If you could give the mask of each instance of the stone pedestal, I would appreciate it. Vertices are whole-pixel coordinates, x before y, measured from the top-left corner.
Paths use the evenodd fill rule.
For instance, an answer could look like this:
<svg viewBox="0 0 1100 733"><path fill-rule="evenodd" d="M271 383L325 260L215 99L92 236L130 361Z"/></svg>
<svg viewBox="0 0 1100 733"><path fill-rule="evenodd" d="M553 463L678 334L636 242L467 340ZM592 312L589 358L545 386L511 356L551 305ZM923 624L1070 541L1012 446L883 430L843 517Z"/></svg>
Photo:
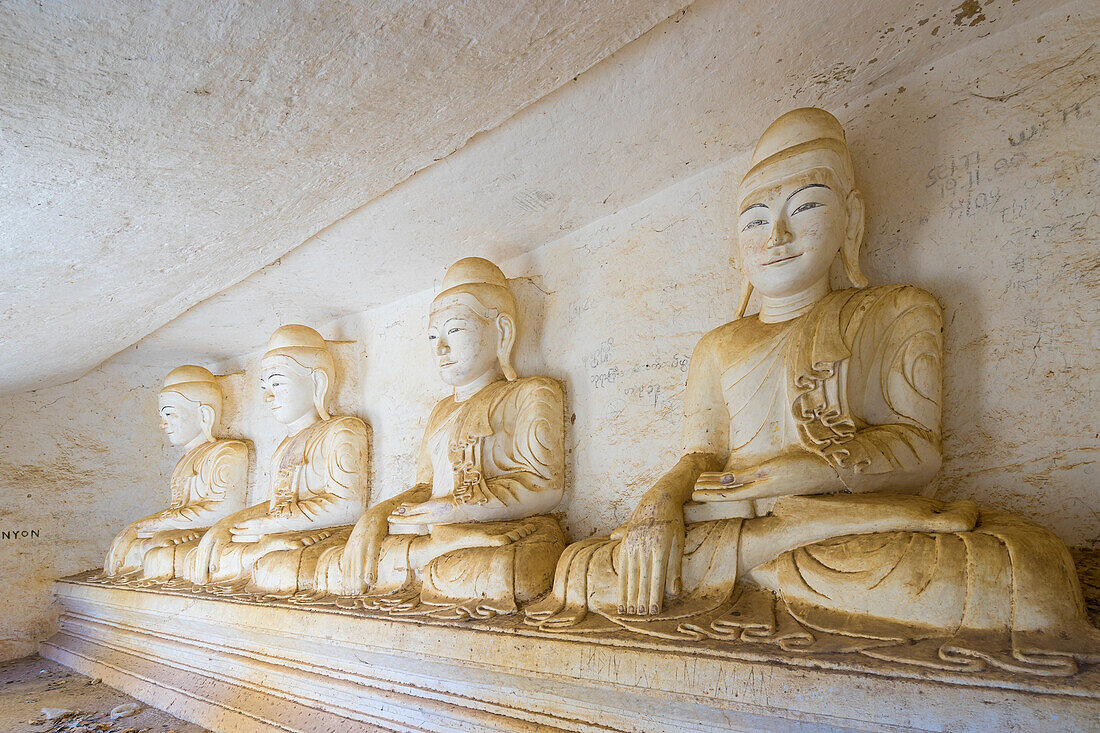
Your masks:
<svg viewBox="0 0 1100 733"><path fill-rule="evenodd" d="M778 656L743 645L653 643L626 635L594 638L543 634L512 618L451 624L430 620L383 617L326 605L298 606L286 602L215 598L182 590L117 588L78 578L58 581L55 592L65 608L58 633L42 645L42 654L176 715L218 731L344 731L403 730L450 731L629 731L634 732L728 730L923 730L1094 730L1100 721L1100 669L1088 667L1072 678L1000 677L990 674L958 676L863 661L854 655Z"/></svg>

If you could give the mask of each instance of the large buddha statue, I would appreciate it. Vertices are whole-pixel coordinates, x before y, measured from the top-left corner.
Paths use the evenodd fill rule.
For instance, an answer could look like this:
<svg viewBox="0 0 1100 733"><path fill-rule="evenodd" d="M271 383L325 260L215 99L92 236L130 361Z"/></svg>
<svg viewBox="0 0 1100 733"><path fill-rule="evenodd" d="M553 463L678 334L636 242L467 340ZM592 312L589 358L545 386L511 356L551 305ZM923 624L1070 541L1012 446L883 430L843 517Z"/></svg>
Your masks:
<svg viewBox="0 0 1100 733"><path fill-rule="evenodd" d="M295 582L303 550L333 535L341 525L351 525L362 513L370 494L367 475L369 440L366 425L356 417L331 417L327 411L326 398L335 382L335 363L322 337L315 330L299 324L277 328L261 361L260 389L276 420L286 427L288 435L280 444L272 458L268 499L227 517L209 530L188 558L188 578L196 584L289 594L297 590Z"/></svg>
<svg viewBox="0 0 1100 733"><path fill-rule="evenodd" d="M427 614L456 618L514 612L518 605L546 593L565 539L557 520L547 514L560 503L564 482L564 397L560 383L547 377L517 377L510 358L517 334L517 307L505 276L492 262L478 258L466 258L453 265L444 278L442 291L432 302L428 334L442 379L454 392L434 407L423 433L414 487L367 510L345 544L333 543L317 559L313 581L315 594L366 595L359 604L396 613Z"/></svg>
<svg viewBox="0 0 1100 733"><path fill-rule="evenodd" d="M208 527L244 505L248 465L248 447L239 440L220 440L213 437L221 416L223 395L214 375L200 366L182 366L170 371L158 396L161 425L173 445L182 446L185 452L174 468L170 482L171 503L168 508L129 524L114 540L104 562L104 577L164 581L181 574L185 549L202 535Z"/></svg>
<svg viewBox="0 0 1100 733"><path fill-rule="evenodd" d="M692 354L687 385L682 458L646 493L627 523L609 536L586 540L567 547L557 567L553 593L527 609L528 622L547 630L626 629L667 638L772 642L787 650L856 651L879 658L963 671L993 667L1044 674L1071 674L1077 660L1100 661L1100 633L1087 623L1079 584L1068 551L1052 532L1020 518L965 502L945 503L917 496L941 464L942 314L932 295L908 285L868 287L857 260L864 230L864 210L843 132L837 120L821 109L799 109L784 115L763 133L738 192L742 291L738 319L705 335ZM832 290L829 267L838 255L854 289ZM744 316L753 292L760 295L760 313Z"/></svg>

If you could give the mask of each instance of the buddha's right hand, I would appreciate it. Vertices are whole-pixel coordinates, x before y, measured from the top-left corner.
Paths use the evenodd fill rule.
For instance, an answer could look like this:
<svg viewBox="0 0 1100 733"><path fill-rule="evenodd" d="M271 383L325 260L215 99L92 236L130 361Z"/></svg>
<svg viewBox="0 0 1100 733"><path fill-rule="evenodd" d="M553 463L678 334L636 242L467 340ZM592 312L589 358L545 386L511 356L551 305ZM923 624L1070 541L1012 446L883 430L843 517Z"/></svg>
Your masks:
<svg viewBox="0 0 1100 733"><path fill-rule="evenodd" d="M211 576L217 573L221 554L223 550L231 541L231 536L229 532L230 525L224 520L211 527L203 536L196 549L193 582L199 585L204 585L210 582Z"/></svg>
<svg viewBox="0 0 1100 733"><path fill-rule="evenodd" d="M382 507L386 511L378 511L380 507L376 506L363 515L356 524L345 546L339 562L342 579L342 590L345 595L353 595L363 593L377 582L377 570L383 541L388 532L388 507Z"/></svg>
<svg viewBox="0 0 1100 733"><path fill-rule="evenodd" d="M666 496L646 496L626 524L618 550L618 564L620 587L619 613L634 615L652 615L661 611L665 594L674 595L679 594L681 583L681 562L684 548L685 534L682 506Z"/></svg>

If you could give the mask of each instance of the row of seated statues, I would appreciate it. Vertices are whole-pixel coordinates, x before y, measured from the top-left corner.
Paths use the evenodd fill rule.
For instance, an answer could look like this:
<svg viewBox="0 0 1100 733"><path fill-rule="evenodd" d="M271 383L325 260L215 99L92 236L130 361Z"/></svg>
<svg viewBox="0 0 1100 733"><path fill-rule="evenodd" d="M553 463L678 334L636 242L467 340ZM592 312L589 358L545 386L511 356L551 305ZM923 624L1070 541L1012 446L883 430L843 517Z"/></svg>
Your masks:
<svg viewBox="0 0 1100 733"><path fill-rule="evenodd" d="M260 392L288 436L274 453L267 501L243 508L248 461L246 443L215 438L223 399L216 378L202 367L184 366L170 372L158 399L162 423L173 443L186 449L171 477L171 507L130 525L117 537L105 561L104 576L178 582L306 603L328 602L397 614L463 618L523 612L526 622L547 632L632 632L673 640L719 640L776 644L785 650L858 651L877 658L946 669L1072 674L1080 662L1100 662L1100 633L1089 624L1072 558L1055 534L1027 520L965 501L945 503L918 494L940 467L944 318L934 297L908 284L869 287L859 265L865 213L841 125L823 109L799 109L782 116L763 133L736 195L742 287L737 318L705 335L692 353L686 389L681 457L644 495L627 521L610 535L570 543L553 513L566 490L563 386L547 376L518 377L511 358L519 325L515 298L501 269L483 259L467 258L451 266L431 307L428 332L441 378L453 391L432 410L420 444L415 486L370 506L369 431L361 419L330 416L325 405L336 378L333 358L318 332L298 324L277 329L262 360ZM829 270L838 257L853 288L833 290ZM759 313L745 315L751 295L759 296Z"/></svg>

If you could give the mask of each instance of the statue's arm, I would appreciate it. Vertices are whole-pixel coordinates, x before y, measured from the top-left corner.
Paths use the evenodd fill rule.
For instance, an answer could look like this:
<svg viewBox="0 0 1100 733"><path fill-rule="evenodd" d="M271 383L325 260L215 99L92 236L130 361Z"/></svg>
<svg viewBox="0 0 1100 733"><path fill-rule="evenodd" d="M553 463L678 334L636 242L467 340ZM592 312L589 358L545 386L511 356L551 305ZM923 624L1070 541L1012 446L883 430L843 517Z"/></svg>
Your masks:
<svg viewBox="0 0 1100 733"><path fill-rule="evenodd" d="M192 578L193 582L204 585L209 579L210 573L216 572L222 548L233 541L233 530L242 523L262 518L266 515L269 507L266 501L231 514L216 522L203 536L196 550L195 574Z"/></svg>
<svg viewBox="0 0 1100 733"><path fill-rule="evenodd" d="M369 447L365 427L358 421L348 421L323 438L320 447L323 485L306 497L291 503L282 509L280 515L270 517L270 526L263 531L299 531L318 527L351 524L361 515L369 497L369 488L365 473L365 461Z"/></svg>
<svg viewBox="0 0 1100 733"><path fill-rule="evenodd" d="M431 495L431 483L419 483L410 489L398 495L382 501L368 509L357 521L340 555L339 565L344 592L349 594L362 593L375 584L377 576L377 569L383 541L389 532L389 520L391 515L403 506L416 506L426 501Z"/></svg>
<svg viewBox="0 0 1100 733"><path fill-rule="evenodd" d="M436 524L460 522L509 521L550 512L559 504L564 492L565 435L564 420L564 392L557 381L547 377L527 378L494 411L508 434L496 437L494 450L505 450L511 470L484 478L488 497L460 495L437 500L439 506L432 509L432 523ZM491 458L483 456L483 463Z"/></svg>
<svg viewBox="0 0 1100 733"><path fill-rule="evenodd" d="M853 356L863 355L849 379L849 389L862 388L857 417L867 426L827 455L845 487L854 492L919 490L931 480L942 463L941 427L943 366L943 317L939 305L931 295L914 287L906 287L876 305L876 311L869 314L853 342Z"/></svg>
<svg viewBox="0 0 1100 733"><path fill-rule="evenodd" d="M719 332L712 332L701 340L692 355L684 404L685 416L682 454L678 462L647 491L625 525L612 535L622 539L618 552L620 612L641 615L659 613L666 594L677 595L681 585L681 566L685 535L683 506L691 497L695 484L701 473L721 469L728 456L729 416L721 389L719 361L717 352Z"/></svg>
<svg viewBox="0 0 1100 733"><path fill-rule="evenodd" d="M248 463L248 450L246 445L239 441L226 441L215 450L198 472L203 484L202 498L179 507L169 509L162 513L164 529L186 529L198 526L208 526L228 515L243 508L246 491Z"/></svg>

